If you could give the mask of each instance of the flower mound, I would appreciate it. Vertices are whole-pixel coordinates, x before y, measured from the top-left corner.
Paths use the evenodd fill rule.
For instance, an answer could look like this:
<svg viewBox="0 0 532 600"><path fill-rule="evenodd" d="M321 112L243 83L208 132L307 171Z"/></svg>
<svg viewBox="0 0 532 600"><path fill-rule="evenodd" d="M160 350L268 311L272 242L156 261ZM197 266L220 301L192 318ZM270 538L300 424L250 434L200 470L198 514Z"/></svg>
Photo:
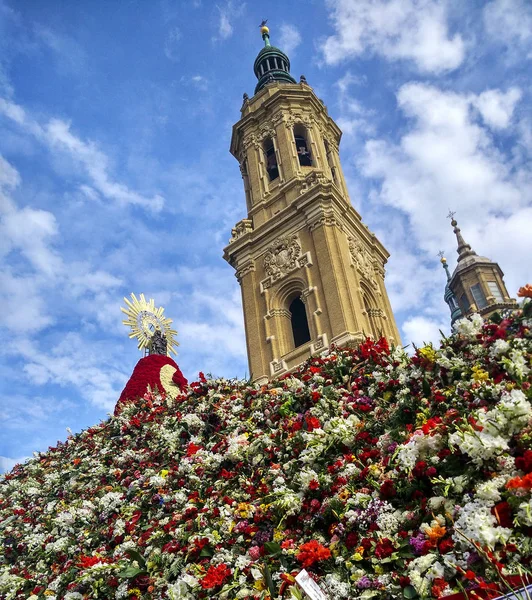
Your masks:
<svg viewBox="0 0 532 600"><path fill-rule="evenodd" d="M385 342L364 342L358 349L334 349L309 361L294 374L261 387L244 382L201 378L175 396L153 392L121 405L119 414L14 468L0 483L0 599L195 599L207 598L274 599L298 597L293 577L304 567L331 599L439 597L479 588L482 594L525 582L532 558L532 339L530 318L520 310L494 324L475 318L459 322L456 334L442 342L441 349L426 345L410 357L400 349L389 350Z"/></svg>

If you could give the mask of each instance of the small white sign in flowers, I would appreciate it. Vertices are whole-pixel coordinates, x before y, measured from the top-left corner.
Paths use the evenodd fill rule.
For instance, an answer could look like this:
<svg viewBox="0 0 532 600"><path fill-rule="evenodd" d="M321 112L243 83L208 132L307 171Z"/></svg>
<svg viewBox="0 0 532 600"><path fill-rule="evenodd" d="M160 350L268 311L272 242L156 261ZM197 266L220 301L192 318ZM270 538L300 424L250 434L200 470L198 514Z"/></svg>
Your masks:
<svg viewBox="0 0 532 600"><path fill-rule="evenodd" d="M295 579L297 583L305 593L311 600L328 600L328 598L321 589L316 582L312 579L307 571L304 568L296 577Z"/></svg>

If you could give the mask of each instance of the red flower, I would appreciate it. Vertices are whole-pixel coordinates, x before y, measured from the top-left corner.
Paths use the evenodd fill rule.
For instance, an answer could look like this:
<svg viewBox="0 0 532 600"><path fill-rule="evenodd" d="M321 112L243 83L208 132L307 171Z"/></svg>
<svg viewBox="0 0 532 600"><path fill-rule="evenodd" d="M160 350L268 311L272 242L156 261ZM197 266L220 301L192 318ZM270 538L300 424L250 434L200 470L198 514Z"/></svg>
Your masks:
<svg viewBox="0 0 532 600"><path fill-rule="evenodd" d="M444 554L449 552L454 548L454 544L451 538L448 538L441 540L438 545L438 548L441 554Z"/></svg>
<svg viewBox="0 0 532 600"><path fill-rule="evenodd" d="M383 499L387 499L394 498L396 495L396 490L393 481L389 480L387 480L381 485L380 490L380 494Z"/></svg>
<svg viewBox="0 0 532 600"><path fill-rule="evenodd" d="M190 442L187 449L187 457L189 457L195 455L202 447L199 445L197 445L192 442Z"/></svg>
<svg viewBox="0 0 532 600"><path fill-rule="evenodd" d="M211 589L216 587L222 585L227 578L231 575L231 570L225 564L221 564L216 566L212 565L209 568L204 578L200 580L200 585L205 589Z"/></svg>
<svg viewBox="0 0 532 600"><path fill-rule="evenodd" d="M321 424L319 420L315 417L309 414L306 418L307 427L308 431L312 431L321 427Z"/></svg>
<svg viewBox="0 0 532 600"><path fill-rule="evenodd" d="M500 526L511 529L513 526L512 510L508 502L503 501L495 505L491 510L492 513L496 518Z"/></svg>
<svg viewBox="0 0 532 600"><path fill-rule="evenodd" d="M355 531L350 531L346 537L345 544L348 550L352 550L357 544L358 540L358 535Z"/></svg>
<svg viewBox="0 0 532 600"><path fill-rule="evenodd" d="M526 450L522 457L516 457L515 464L518 469L523 471L527 474L532 472L532 450Z"/></svg>
<svg viewBox="0 0 532 600"><path fill-rule="evenodd" d="M314 479L310 481L309 485L309 489L311 490L315 490L319 488L319 481L318 481L315 479Z"/></svg>
<svg viewBox="0 0 532 600"><path fill-rule="evenodd" d="M391 556L395 549L391 540L387 538L382 538L377 544L375 550L375 554L379 559L383 559Z"/></svg>
<svg viewBox="0 0 532 600"><path fill-rule="evenodd" d="M330 550L322 545L317 540L311 540L311 541L300 546L297 556L298 561L302 564L303 567L309 567L315 563L330 558L331 554Z"/></svg>

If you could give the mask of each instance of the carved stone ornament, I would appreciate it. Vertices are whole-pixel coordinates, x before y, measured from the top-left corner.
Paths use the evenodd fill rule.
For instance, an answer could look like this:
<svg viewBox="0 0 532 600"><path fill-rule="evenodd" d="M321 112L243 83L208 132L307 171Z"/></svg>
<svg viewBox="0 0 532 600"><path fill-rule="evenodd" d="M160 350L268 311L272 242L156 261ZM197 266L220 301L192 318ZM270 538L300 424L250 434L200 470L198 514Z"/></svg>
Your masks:
<svg viewBox="0 0 532 600"><path fill-rule="evenodd" d="M243 148L246 150L252 146L256 146L258 143L258 141L255 135L256 134L251 133L243 138L242 143Z"/></svg>
<svg viewBox="0 0 532 600"><path fill-rule="evenodd" d="M253 225L252 220L248 219L244 219L239 221L232 230L232 236L228 243L232 243L239 238L248 233L253 231Z"/></svg>
<svg viewBox="0 0 532 600"><path fill-rule="evenodd" d="M300 188L299 193L301 195L305 193L310 189L320 184L329 184L330 182L329 178L322 172L314 170L307 175L303 181Z"/></svg>
<svg viewBox="0 0 532 600"><path fill-rule="evenodd" d="M264 294L274 283L293 271L300 268L313 266L309 251L301 255L301 247L296 235L276 239L268 249L264 258L264 267L267 277L260 282L260 288L261 294Z"/></svg>
<svg viewBox="0 0 532 600"><path fill-rule="evenodd" d="M301 253L301 247L297 238L294 234L293 236L277 238L269 248L264 258L264 268L266 275L275 281L298 267L297 260Z"/></svg>
<svg viewBox="0 0 532 600"><path fill-rule="evenodd" d="M260 128L258 136L258 140L262 141L267 138L273 138L275 135L275 129L269 125L265 125Z"/></svg>
<svg viewBox="0 0 532 600"><path fill-rule="evenodd" d="M360 240L356 240L352 237L348 237L349 249L353 264L362 277L370 283L374 289L378 290L378 285L375 276L375 271L374 262L369 251Z"/></svg>

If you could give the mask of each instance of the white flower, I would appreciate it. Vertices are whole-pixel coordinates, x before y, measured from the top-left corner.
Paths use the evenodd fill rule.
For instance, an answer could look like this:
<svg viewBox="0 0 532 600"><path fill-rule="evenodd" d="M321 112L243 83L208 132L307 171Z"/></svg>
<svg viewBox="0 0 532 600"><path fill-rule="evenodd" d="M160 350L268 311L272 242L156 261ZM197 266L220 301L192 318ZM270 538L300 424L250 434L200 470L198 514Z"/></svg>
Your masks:
<svg viewBox="0 0 532 600"><path fill-rule="evenodd" d="M489 353L492 358L495 358L505 353L509 350L510 346L507 341L501 339L497 339L493 344L490 349Z"/></svg>
<svg viewBox="0 0 532 600"><path fill-rule="evenodd" d="M524 502L519 505L519 510L518 515L519 521L523 524L527 526L532 526L532 499L527 502Z"/></svg>
<svg viewBox="0 0 532 600"><path fill-rule="evenodd" d="M476 499L472 502L468 502L463 506L458 508L458 518L455 523L455 532L453 535L454 540L466 546L469 539L477 542L484 546L493 548L497 542L506 543L512 533L512 529L499 527L496 518L491 512L491 504Z"/></svg>
<svg viewBox="0 0 532 600"><path fill-rule="evenodd" d="M483 323L484 322L482 318L478 313L474 313L471 317L458 320L454 325L455 331L464 337L470 339L475 339L476 335L481 331Z"/></svg>

